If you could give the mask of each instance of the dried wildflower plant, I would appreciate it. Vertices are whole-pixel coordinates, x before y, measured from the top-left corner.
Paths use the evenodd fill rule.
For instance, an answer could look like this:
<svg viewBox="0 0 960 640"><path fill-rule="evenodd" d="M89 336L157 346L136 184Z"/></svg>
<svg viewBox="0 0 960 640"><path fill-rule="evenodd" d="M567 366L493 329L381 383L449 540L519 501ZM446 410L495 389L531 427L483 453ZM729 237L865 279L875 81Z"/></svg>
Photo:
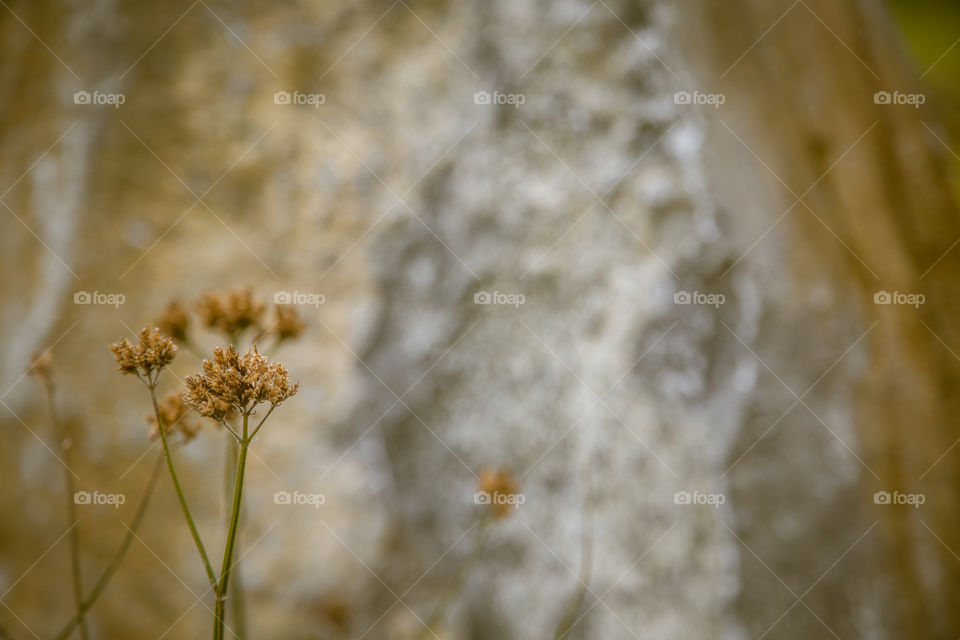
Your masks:
<svg viewBox="0 0 960 640"><path fill-rule="evenodd" d="M256 346L241 356L232 345L226 348L216 347L213 351L213 359L205 359L202 364L202 373L186 378L187 390L183 397L199 414L220 421L224 420L224 407L232 407L242 416L249 415L258 404L267 403L273 408L296 393L299 388L299 383L291 384L289 373L280 363L270 361L258 352Z"/></svg>
<svg viewBox="0 0 960 640"><path fill-rule="evenodd" d="M144 327L133 341L124 338L109 346L122 374L135 376L147 388L153 412L145 417L150 429L149 438L160 441L164 449L119 550L87 594L79 578L77 551L73 556L76 613L53 639L64 640L79 631L82 639L87 637L86 615L118 567L144 515L159 471L164 460L185 520L196 547L215 598L213 640L225 640L227 591L233 606L241 600L242 589L235 575L239 562L234 553L240 525L247 453L257 434L274 410L300 390L284 366L260 353L256 343L262 336L271 335L277 344L301 337L306 326L291 306L274 305L274 321L265 331L260 323L265 308L248 289L216 294L206 293L198 303L202 324L221 333L230 344L213 348L211 357L202 360L200 372L185 379L186 389L157 399L162 372L176 359L179 344L197 354L189 336L190 318L184 305L171 301L154 327ZM234 457L226 469L236 475L229 495L232 505L220 569L216 572L201 538L179 480L169 438L177 436L176 444L184 444L198 437L201 427L193 412L223 425L232 437L227 439ZM449 608L484 549L484 533L490 524L510 514L514 501L502 499L517 495L518 487L511 473L504 469L482 470L478 489L491 497L473 548L417 637L435 636ZM47 389L54 423L58 423L52 399L52 358L47 354L35 356L27 372L41 381ZM326 605L323 614L332 627L344 632L349 627L350 605L346 600L335 600ZM242 610L233 609L234 623L242 638L248 635L241 629ZM236 345L242 337L253 343L242 355ZM67 477L68 495L73 490Z"/></svg>
<svg viewBox="0 0 960 640"><path fill-rule="evenodd" d="M67 520L76 523L77 515L74 500L75 491L74 474L70 467L72 461L71 456L72 440L70 427L58 415L54 398L55 388L53 380L53 357L49 351L43 354L33 354L27 372L41 383L44 389L51 423L55 438L60 442L60 461L64 469L64 485L67 501ZM79 532L72 526L69 532L69 543L73 597L76 613L77 624L82 640L88 640L89 634L84 614L84 589L81 575Z"/></svg>
<svg viewBox="0 0 960 640"><path fill-rule="evenodd" d="M248 288L239 289L213 292L204 292L192 306L196 309L200 326L220 334L227 343L238 347L242 344L261 344L266 337L272 338L274 347L282 343L300 338L307 327L297 310L289 305L275 305L269 321L265 319L266 305ZM188 307L177 300L172 300L157 318L156 325L161 332L202 360L204 350L197 347L191 334L191 319Z"/></svg>
<svg viewBox="0 0 960 640"><path fill-rule="evenodd" d="M138 342L133 344L125 338L111 345L110 349L119 365L119 370L126 374L133 374L150 386L155 386L160 371L172 362L176 355L177 348L172 339L163 334L159 328L150 329L145 327L138 333Z"/></svg>
<svg viewBox="0 0 960 640"><path fill-rule="evenodd" d="M171 393L158 403L158 412L160 420L153 413L147 414L145 419L151 428L149 434L150 439L154 440L160 437L161 428L165 429L167 434L175 432L181 436L183 442L189 442L197 435L201 427L199 423L190 419L191 408L184 402L181 393Z"/></svg>
<svg viewBox="0 0 960 640"><path fill-rule="evenodd" d="M505 469L487 469L480 472L478 487L478 491L486 494L490 498L488 502L493 518L500 519L509 516L514 509L513 500L507 499L518 494L518 487L510 471Z"/></svg>
<svg viewBox="0 0 960 640"><path fill-rule="evenodd" d="M182 343L187 341L190 320L187 311L179 301L173 300L167 306L164 311L157 320L157 325L161 332L178 342Z"/></svg>
<svg viewBox="0 0 960 640"><path fill-rule="evenodd" d="M234 340L248 328L259 328L262 315L265 308L262 302L252 294L250 288L216 293L207 292L203 294L197 304L201 319L204 325L222 333Z"/></svg>
<svg viewBox="0 0 960 640"><path fill-rule="evenodd" d="M300 384L291 382L289 373L284 366L265 357L254 347L241 355L233 345L213 348L213 358L203 360L200 374L186 377L186 391L181 394L173 393L158 402L156 391L161 371L173 361L177 352L174 336L188 345L186 312L174 303L165 312L165 330L144 328L135 344L124 338L110 346L121 372L136 376L149 390L153 412L147 419L151 427L151 437L160 439L171 478L185 519L201 559L215 597L214 639L224 638L227 595L234 563L234 550L239 527L247 452L252 441L276 407L297 393ZM197 435L200 426L189 418L190 409L223 425L239 445L239 453L230 469L236 473L232 496L232 508L220 572L215 572L196 526L179 481L167 437L177 432L185 443ZM207 294L201 303L205 324L223 332L233 342L244 329L257 326L263 307L248 291L219 296ZM298 335L302 328L297 317L282 316L286 336ZM268 407L254 427L249 419L262 404ZM231 425L229 420L239 418L240 425Z"/></svg>
<svg viewBox="0 0 960 640"><path fill-rule="evenodd" d="M300 318L295 309L288 305L277 305L275 308L275 319L272 326L273 333L276 337L277 342L296 339L300 337L305 329L305 324Z"/></svg>

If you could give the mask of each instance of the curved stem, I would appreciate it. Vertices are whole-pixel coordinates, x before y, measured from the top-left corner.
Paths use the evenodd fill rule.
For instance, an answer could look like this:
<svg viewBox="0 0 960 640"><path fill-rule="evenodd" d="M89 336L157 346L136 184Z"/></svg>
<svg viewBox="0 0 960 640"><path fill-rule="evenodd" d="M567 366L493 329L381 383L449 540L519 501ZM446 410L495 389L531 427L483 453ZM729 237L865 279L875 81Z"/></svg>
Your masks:
<svg viewBox="0 0 960 640"><path fill-rule="evenodd" d="M173 462L166 436L166 429L159 411L155 390L155 382L147 385L150 395L155 417L158 425L165 458L178 500L189 529L199 553L212 588L217 589L216 577L184 496Z"/></svg>
<svg viewBox="0 0 960 640"><path fill-rule="evenodd" d="M56 411L54 399L54 387L49 378L44 378L43 383L50 417L60 443L60 448L63 459L66 496L66 507L68 519L72 525L78 522L75 498L76 489L70 464L70 449L72 445L69 434L66 428L61 422ZM83 640L89 640L89 634L84 616L82 607L83 595L82 578L80 562L80 544L78 526L73 526L69 534L69 545L73 592L74 602L79 623L80 635Z"/></svg>
<svg viewBox="0 0 960 640"><path fill-rule="evenodd" d="M214 640L222 640L224 636L225 612L225 606L229 585L231 565L237 535L242 503L242 495L247 454L249 446L248 429L249 415L244 413L243 418L242 433L233 498L232 512L225 546L219 581L217 583L214 626L213 635Z"/></svg>
<svg viewBox="0 0 960 640"><path fill-rule="evenodd" d="M120 564L125 554L133 540L136 532L145 514L162 468L163 457L157 457L146 488L134 516L120 545L87 596L83 601L78 611L66 624L52 640L66 640L80 622L84 613L91 608L105 588Z"/></svg>

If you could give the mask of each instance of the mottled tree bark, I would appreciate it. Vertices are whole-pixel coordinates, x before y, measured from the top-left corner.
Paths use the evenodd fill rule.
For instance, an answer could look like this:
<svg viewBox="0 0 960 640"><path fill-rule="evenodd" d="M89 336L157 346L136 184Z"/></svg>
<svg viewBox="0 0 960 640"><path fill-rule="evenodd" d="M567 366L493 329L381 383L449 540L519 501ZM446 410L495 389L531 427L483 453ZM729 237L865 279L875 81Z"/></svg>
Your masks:
<svg viewBox="0 0 960 640"><path fill-rule="evenodd" d="M278 354L303 384L292 418L263 435L249 471L244 568L251 637L332 635L328 602L345 597L351 611L348 637L412 637L469 553L481 512L471 499L481 468L509 467L517 477L527 502L491 530L485 553L447 617L449 638L549 638L577 590L591 548L588 590L569 638L947 638L959 635L956 404L960 330L955 325L960 232L949 159L933 106L875 105L875 91L923 91L880 1L503 2L363 2L346 6L261 2L63 7L47 2L12 2L0 12L0 192L2 224L4 387L2 478L19 490L0 495L0 523L0 594L60 535L45 479L58 464L35 438L43 400L18 378L30 352L56 345L65 404L76 426L79 487L121 489L143 485L144 407L127 400L103 345L156 315L168 298L250 283L267 297L280 290L324 293L325 305L308 311L307 346ZM170 495L158 496L151 529L89 618L102 636L158 634L177 619L173 637L194 637L207 628L209 613L166 571L158 557L200 595L204 581ZM215 469L223 445L211 430L184 454L184 479L204 536L223 536ZM63 567L41 565L3 601L42 636L70 616L36 595L60 588ZM92 565L104 561L123 532L114 518L92 512L84 520ZM323 509L279 509L269 501L274 490L324 492ZM119 309L72 305L75 290L123 292L128 302ZM123 93L121 108L73 104L79 90ZM875 491L925 494L922 508L873 504ZM324 93L320 107L274 104L275 90ZM878 290L925 294L922 307L873 304ZM675 504L682 490L723 495L721 507ZM722 105L676 104L676 91L723 94ZM680 291L725 296L720 306L674 304ZM483 291L524 295L523 305L474 304ZM522 104L477 104L480 91L523 96ZM174 373L191 373L198 363L183 353ZM0 608L2 626L26 632Z"/></svg>

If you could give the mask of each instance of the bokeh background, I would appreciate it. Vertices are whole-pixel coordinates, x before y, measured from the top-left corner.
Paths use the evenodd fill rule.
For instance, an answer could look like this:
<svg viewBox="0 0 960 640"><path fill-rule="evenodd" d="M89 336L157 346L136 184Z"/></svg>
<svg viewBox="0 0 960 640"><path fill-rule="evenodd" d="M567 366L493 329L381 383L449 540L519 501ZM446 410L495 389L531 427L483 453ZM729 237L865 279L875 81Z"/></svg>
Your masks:
<svg viewBox="0 0 960 640"><path fill-rule="evenodd" d="M0 5L0 345L0 624L10 638L51 638L72 613L68 531L77 526L84 582L91 584L122 541L159 449L148 437L148 398L137 381L119 375L106 345L155 320L172 299L191 308L201 293L248 287L268 305L283 292L323 297L322 305L296 304L307 331L272 352L302 385L253 446L240 547L246 625L232 620L229 638L415 639L451 584L459 585L441 620L425 636L446 639L554 638L566 611L576 612L568 638L956 638L960 633L960 398L958 157L960 8L945 1L818 0L305 1L189 0L172 2L1 0ZM167 477L163 478L119 572L88 615L93 638L194 638L209 635L212 599ZM217 550L226 527L223 432L209 425L175 455L207 545ZM79 490L127 496L123 506L78 505L76 525L65 510L63 461L39 383L24 373L33 352L53 354L57 410L73 434L69 468ZM482 470L510 469L525 503L487 528L473 496ZM165 377L163 391L176 390L201 361L184 348ZM324 495L321 506L275 504L278 490ZM77 292L124 296L122 305L75 303ZM192 339L205 350L221 339L194 320ZM921 504L885 504L879 493L923 498Z"/></svg>

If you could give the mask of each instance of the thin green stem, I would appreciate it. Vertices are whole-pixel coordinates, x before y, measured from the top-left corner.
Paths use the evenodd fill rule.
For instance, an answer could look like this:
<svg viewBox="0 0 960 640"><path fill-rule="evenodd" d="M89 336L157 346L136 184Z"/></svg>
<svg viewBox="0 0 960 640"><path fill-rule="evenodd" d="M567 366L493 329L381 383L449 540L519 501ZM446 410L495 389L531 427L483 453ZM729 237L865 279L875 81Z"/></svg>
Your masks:
<svg viewBox="0 0 960 640"><path fill-rule="evenodd" d="M251 433L248 440L252 441L255 437L267 419L276 407L277 405L273 404L256 426Z"/></svg>
<svg viewBox="0 0 960 640"><path fill-rule="evenodd" d="M231 572L232 592L230 599L230 612L232 617L233 631L238 640L242 640L247 637L246 610L245 594L240 563L239 559L234 562ZM236 443L229 438L225 438L227 448L225 462L225 480L224 487L227 504L232 500L232 481L236 474L238 462L238 452ZM243 516L241 512L240 528L242 528ZM239 545L239 532L237 545Z"/></svg>
<svg viewBox="0 0 960 640"><path fill-rule="evenodd" d="M229 424L226 419L222 419L224 420L220 420L220 424L232 435L236 442L240 442L241 437ZM230 483L229 480L232 480L234 472L230 471L227 486L228 500L229 498L229 487ZM232 445L228 441L228 447L232 452Z"/></svg>
<svg viewBox="0 0 960 640"><path fill-rule="evenodd" d="M43 381L49 414L60 443L61 455L63 456L67 514L70 525L78 522L75 498L76 489L70 464L71 460L70 450L72 443L66 428L60 420L55 407L53 382L46 376ZM80 544L78 527L73 526L69 534L69 545L74 602L79 622L80 635L83 640L89 640L89 634L82 610L83 593L81 568L80 563Z"/></svg>
<svg viewBox="0 0 960 640"><path fill-rule="evenodd" d="M91 608L101 594L120 565L125 554L135 537L136 532L146 512L162 468L163 457L157 457L147 485L133 518L121 543L89 593L83 601L79 610L66 624L52 640L66 640L80 622L84 613Z"/></svg>
<svg viewBox="0 0 960 640"><path fill-rule="evenodd" d="M223 640L224 636L225 614L225 605L228 592L232 559L239 526L246 461L249 444L248 431L249 413L243 413L242 437L237 465L237 471L234 489L232 509L221 569L220 578L217 585L213 636L214 640Z"/></svg>
<svg viewBox="0 0 960 640"><path fill-rule="evenodd" d="M209 580L212 587L216 590L217 586L216 576L193 519L180 484L173 462L166 436L167 425L164 424L159 410L155 392L156 380L147 382L155 417L157 422L164 453L168 468L180 506L202 561Z"/></svg>

